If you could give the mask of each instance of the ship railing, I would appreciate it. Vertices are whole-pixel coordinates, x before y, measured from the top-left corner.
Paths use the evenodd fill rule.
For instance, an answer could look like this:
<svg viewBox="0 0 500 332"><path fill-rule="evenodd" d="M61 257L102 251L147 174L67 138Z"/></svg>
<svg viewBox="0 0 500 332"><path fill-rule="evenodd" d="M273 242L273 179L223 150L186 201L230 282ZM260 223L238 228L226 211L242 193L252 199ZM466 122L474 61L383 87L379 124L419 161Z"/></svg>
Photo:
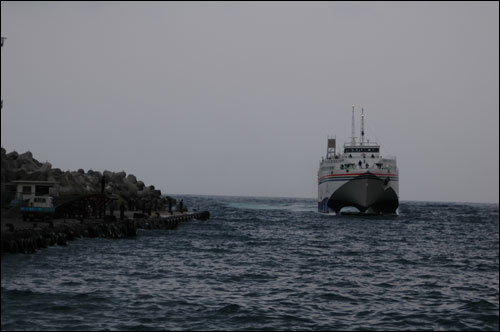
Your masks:
<svg viewBox="0 0 500 332"><path fill-rule="evenodd" d="M397 170L397 167L386 165L378 166L380 165L374 164L369 164L369 166L367 168L366 165L358 166L360 165L352 165L348 167L344 167L343 169L357 170L366 170L364 169L371 170Z"/></svg>
<svg viewBox="0 0 500 332"><path fill-rule="evenodd" d="M365 157L364 157L367 161L369 159L389 160L395 160L397 159L396 156L386 155L383 156L374 154L374 157L371 157L371 154L366 153ZM363 157L363 156L358 154L352 155L354 153L343 153L345 154L341 154L337 155L337 158L331 158L331 159L350 158L363 158ZM351 157L348 156L351 155Z"/></svg>

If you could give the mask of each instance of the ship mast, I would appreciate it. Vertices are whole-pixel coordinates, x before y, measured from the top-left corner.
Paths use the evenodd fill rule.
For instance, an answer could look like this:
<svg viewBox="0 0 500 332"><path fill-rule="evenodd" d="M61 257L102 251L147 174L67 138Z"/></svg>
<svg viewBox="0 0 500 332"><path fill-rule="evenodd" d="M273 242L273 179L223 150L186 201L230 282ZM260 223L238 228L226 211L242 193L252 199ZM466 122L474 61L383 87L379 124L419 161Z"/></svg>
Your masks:
<svg viewBox="0 0 500 332"><path fill-rule="evenodd" d="M364 110L362 107L361 122L361 144L359 145L364 145Z"/></svg>
<svg viewBox="0 0 500 332"><path fill-rule="evenodd" d="M352 109L352 118L351 135L351 145L354 146L355 144L355 125L354 110L355 106L353 104Z"/></svg>

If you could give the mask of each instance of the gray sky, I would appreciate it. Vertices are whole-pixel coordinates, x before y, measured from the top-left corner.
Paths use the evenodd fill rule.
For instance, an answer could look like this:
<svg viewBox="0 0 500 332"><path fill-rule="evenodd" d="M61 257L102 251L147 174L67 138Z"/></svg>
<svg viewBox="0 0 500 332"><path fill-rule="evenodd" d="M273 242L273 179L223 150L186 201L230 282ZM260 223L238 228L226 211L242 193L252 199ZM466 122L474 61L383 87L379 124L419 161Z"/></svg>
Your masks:
<svg viewBox="0 0 500 332"><path fill-rule="evenodd" d="M368 137L382 144L382 154L397 156L400 173L400 196L401 200L499 202L499 2L437 2L433 3L313 2L274 3L186 2L149 3L55 2L1 2L1 33L8 38L2 49L2 78L1 145L8 151L33 152L35 158L65 170L124 170L170 194L200 194L317 197L317 171L329 135L335 135L344 142L350 134L351 105L365 108Z"/></svg>

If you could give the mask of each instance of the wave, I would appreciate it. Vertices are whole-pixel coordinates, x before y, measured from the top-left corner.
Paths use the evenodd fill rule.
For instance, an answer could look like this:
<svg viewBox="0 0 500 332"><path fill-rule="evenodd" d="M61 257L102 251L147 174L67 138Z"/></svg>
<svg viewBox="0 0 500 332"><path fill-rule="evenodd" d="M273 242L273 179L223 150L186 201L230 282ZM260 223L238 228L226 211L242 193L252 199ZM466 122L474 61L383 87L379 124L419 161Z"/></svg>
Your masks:
<svg viewBox="0 0 500 332"><path fill-rule="evenodd" d="M85 329L212 330L321 330L362 330L366 329L389 330L440 330L459 329L498 330L498 206L402 202L400 217L335 216L316 213L315 199L222 198L190 197L188 207L205 206L211 211L211 219L205 222L182 223L176 230L142 231L132 240L83 240L58 250L41 250L37 254L12 256L2 260L2 329L28 330L34 326L46 330L58 330L85 325ZM80 316L86 321L71 321Z"/></svg>

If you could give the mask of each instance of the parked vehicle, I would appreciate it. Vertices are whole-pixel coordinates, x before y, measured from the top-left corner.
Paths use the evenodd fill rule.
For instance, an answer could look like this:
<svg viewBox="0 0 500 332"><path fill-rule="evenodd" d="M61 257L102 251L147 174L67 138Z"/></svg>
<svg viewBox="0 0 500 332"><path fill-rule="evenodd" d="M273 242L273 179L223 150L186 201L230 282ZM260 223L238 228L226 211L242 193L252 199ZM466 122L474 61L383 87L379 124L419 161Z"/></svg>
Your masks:
<svg viewBox="0 0 500 332"><path fill-rule="evenodd" d="M28 200L27 204L20 207L21 215L22 213L23 220L40 219L44 220L48 220L52 219L55 211L55 208L53 202L53 197L49 196L34 196Z"/></svg>

